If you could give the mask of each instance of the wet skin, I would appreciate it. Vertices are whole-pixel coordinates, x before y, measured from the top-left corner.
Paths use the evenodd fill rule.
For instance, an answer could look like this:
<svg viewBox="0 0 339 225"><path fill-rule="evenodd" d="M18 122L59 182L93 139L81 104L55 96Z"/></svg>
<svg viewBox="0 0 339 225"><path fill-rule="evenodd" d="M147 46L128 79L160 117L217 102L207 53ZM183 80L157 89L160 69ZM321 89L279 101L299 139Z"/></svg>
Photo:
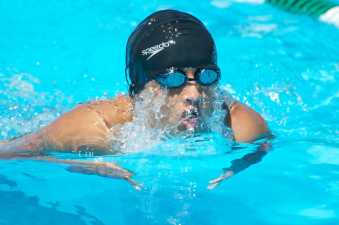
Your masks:
<svg viewBox="0 0 339 225"><path fill-rule="evenodd" d="M112 100L96 101L79 105L36 133L27 135L7 142L0 143L0 158L24 158L39 157L40 160L46 149L60 151L72 151L91 150L100 153L112 153L111 148L110 136L119 130L119 126L114 125L122 125L133 120L134 103L134 99L127 96L121 95ZM184 87L168 90L168 95L166 99L166 103L162 110L165 115L161 122L165 124L179 124L178 130L191 129L195 129L199 116L198 112L202 110L208 114L211 107L208 102L212 101L214 90L214 86L202 86L193 81L188 81ZM235 141L240 142L250 142L269 134L269 130L264 120L260 115L250 108L236 101L230 108L230 118L229 125L233 132ZM63 161L53 160L58 163L75 164L78 171L86 171L86 173L97 173L100 171L99 175L103 175L102 172L107 170L98 170L94 162L87 163L79 163L79 161ZM160 87L155 81L151 81L145 87L146 90L156 92L160 91ZM119 170L115 173L110 171L112 177L120 177L128 180L132 175L131 173L118 173L123 170ZM195 69L186 67L185 72L188 78L194 78ZM202 99L207 99L206 104L200 109L197 103ZM111 164L111 171L118 167L113 164ZM104 167L109 165L110 163L102 164L98 167ZM53 161L49 157L48 161ZM83 170L78 168L83 166Z"/></svg>

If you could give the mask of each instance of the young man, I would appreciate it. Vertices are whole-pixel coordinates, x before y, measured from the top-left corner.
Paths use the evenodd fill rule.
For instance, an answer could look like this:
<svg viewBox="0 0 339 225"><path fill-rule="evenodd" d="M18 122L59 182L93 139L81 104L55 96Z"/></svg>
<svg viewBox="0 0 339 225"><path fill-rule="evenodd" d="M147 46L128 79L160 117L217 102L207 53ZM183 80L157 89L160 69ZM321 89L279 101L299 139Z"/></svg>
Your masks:
<svg viewBox="0 0 339 225"><path fill-rule="evenodd" d="M221 75L217 62L216 48L212 37L201 21L189 14L173 10L164 10L152 14L141 22L129 38L126 50L126 75L129 79L129 96L119 96L113 100L97 101L84 104L78 106L38 132L18 138L0 145L0 157L4 158L23 157L36 157L40 160L44 160L42 156L46 150L69 151L79 151L84 149L102 153L112 153L112 147L114 140L119 140L119 134L125 123L135 123L136 113L136 104L144 104L151 98L163 97L163 103L159 109L159 116L144 121L150 127L156 126L160 129L168 129L171 134L176 135L186 131L193 132L203 131L207 129L206 120L213 114L217 85ZM224 97L224 116L220 122L232 129L234 140L238 142L251 142L269 134L268 128L263 118L250 108L228 97ZM109 163L84 162L52 159L57 162L73 164L73 169L80 172L125 178L129 180L131 174ZM227 172L216 180L212 181L212 186L217 184L234 173Z"/></svg>

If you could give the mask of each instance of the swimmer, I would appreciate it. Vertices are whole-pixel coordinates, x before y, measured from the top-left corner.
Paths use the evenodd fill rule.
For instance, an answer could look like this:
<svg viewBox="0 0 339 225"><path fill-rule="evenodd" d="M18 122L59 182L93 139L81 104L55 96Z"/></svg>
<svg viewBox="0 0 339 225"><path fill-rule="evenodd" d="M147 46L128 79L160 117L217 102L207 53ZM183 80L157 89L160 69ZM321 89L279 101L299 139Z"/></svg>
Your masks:
<svg viewBox="0 0 339 225"><path fill-rule="evenodd" d="M98 154L112 154L112 136L119 133L124 124L133 123L136 117L136 103L146 102L150 92L157 96L166 92L165 102L160 109L161 113L160 124L164 127L171 127L171 133L179 135L183 132L199 132L204 130L204 121L209 117L213 111L216 90L222 74L218 66L216 48L213 38L202 22L192 15L174 10L163 10L154 13L147 17L137 26L128 39L126 50L126 76L129 87L129 95L118 95L115 99L95 101L79 105L72 110L66 113L47 126L36 132L0 144L0 158L31 158L39 160L47 160L53 162L69 164L79 172L114 177L120 177L126 179L136 186L139 186L130 179L132 174L111 163L88 162L72 160L60 160L46 157L48 151L64 151L79 152L85 150L94 152ZM269 136L270 132L265 120L257 112L227 95L223 97L224 115L220 122L232 130L234 142L250 142ZM261 148L257 151L260 157L250 155L236 161L218 178L210 182L209 188L213 188L225 179L254 163L259 162L268 148ZM230 75L225 74L227 79L231 79ZM147 121L151 124L155 121Z"/></svg>

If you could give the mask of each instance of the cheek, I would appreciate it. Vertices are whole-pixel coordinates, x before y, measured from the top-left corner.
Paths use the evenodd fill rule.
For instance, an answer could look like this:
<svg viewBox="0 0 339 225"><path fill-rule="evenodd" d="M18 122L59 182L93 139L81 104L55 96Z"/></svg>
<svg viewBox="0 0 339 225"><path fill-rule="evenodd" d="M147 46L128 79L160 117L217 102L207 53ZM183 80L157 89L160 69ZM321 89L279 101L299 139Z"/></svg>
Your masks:
<svg viewBox="0 0 339 225"><path fill-rule="evenodd" d="M171 117L175 117L173 118L180 117L181 117L182 112L185 110L185 105L184 105L182 100L180 100L180 97L176 96L169 96L167 100L166 108L167 114Z"/></svg>

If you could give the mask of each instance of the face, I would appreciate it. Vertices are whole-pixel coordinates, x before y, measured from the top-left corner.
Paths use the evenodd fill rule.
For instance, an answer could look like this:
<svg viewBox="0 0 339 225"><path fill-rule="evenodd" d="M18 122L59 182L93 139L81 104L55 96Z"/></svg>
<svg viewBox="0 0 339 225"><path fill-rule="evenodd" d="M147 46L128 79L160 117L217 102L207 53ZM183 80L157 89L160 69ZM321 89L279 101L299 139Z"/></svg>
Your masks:
<svg viewBox="0 0 339 225"><path fill-rule="evenodd" d="M198 84L195 80L188 80L185 86L178 88L169 88L166 90L167 94L166 98L165 103L161 108L161 112L163 115L162 119L162 123L169 125L173 125L179 130L197 130L201 129L203 124L204 120L210 116L213 111L213 107L212 105L214 94L215 85L206 86ZM159 84L155 81L150 81L145 87L146 91L160 92L162 90ZM196 69L192 68L186 68L182 71L184 71L188 79L189 78L193 78L196 71Z"/></svg>

